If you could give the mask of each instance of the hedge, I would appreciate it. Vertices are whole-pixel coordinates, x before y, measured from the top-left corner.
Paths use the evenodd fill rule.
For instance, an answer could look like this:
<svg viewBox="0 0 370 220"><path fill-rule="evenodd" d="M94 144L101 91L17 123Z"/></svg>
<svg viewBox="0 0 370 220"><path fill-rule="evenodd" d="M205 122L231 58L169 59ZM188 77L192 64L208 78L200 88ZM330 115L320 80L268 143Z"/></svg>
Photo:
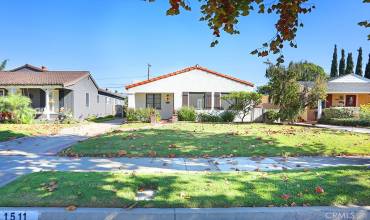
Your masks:
<svg viewBox="0 0 370 220"><path fill-rule="evenodd" d="M319 118L319 123L326 124L344 126L353 126L370 127L370 120L364 119L346 118L333 118L329 119L325 118L321 118L320 120Z"/></svg>

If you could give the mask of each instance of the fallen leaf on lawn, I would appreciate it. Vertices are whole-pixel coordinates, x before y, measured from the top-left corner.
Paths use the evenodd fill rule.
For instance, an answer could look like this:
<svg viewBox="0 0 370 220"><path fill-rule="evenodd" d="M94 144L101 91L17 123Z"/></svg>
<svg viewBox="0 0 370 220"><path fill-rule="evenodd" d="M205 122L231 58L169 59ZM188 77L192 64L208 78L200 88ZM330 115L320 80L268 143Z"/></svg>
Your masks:
<svg viewBox="0 0 370 220"><path fill-rule="evenodd" d="M304 168L304 172L308 172L310 170L308 168Z"/></svg>
<svg viewBox="0 0 370 220"><path fill-rule="evenodd" d="M154 151L149 151L149 153L148 153L150 157L154 157L158 154Z"/></svg>
<svg viewBox="0 0 370 220"><path fill-rule="evenodd" d="M172 148L176 148L179 147L175 144L171 144L167 147Z"/></svg>
<svg viewBox="0 0 370 220"><path fill-rule="evenodd" d="M69 206L65 208L67 209L65 210L70 211L75 211L76 210L76 206L72 205Z"/></svg>
<svg viewBox="0 0 370 220"><path fill-rule="evenodd" d="M324 193L324 189L322 187L318 186L315 188L315 192L319 194L320 194Z"/></svg>
<svg viewBox="0 0 370 220"><path fill-rule="evenodd" d="M291 197L290 194L282 194L280 197L285 200L287 200Z"/></svg>
<svg viewBox="0 0 370 220"><path fill-rule="evenodd" d="M121 157L127 155L127 151L123 150L119 150L118 152L118 156Z"/></svg>
<svg viewBox="0 0 370 220"><path fill-rule="evenodd" d="M188 195L184 192L180 192L180 198L185 199L190 199L190 196Z"/></svg>

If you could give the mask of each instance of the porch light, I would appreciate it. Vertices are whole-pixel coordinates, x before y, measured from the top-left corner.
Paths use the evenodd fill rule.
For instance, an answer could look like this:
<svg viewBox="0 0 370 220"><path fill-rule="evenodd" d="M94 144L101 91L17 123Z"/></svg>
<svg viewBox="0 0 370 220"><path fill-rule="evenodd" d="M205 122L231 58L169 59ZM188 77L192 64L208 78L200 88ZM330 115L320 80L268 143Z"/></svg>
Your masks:
<svg viewBox="0 0 370 220"><path fill-rule="evenodd" d="M169 104L170 102L170 94L166 94L165 96L165 100L166 104Z"/></svg>

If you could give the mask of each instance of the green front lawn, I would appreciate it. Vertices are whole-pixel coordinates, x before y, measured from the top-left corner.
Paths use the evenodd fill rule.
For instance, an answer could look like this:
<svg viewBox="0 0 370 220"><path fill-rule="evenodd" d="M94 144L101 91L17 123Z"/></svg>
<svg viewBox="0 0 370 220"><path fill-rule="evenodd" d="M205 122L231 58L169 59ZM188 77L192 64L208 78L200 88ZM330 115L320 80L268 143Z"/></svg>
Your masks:
<svg viewBox="0 0 370 220"><path fill-rule="evenodd" d="M305 171L279 171L267 173L260 172L236 173L204 173L182 174L150 174L140 175L99 172L80 173L64 172L40 172L21 177L7 186L0 188L0 206L38 206L65 207L71 205L82 207L127 207L135 203L135 194L142 189L154 189L156 193L152 201L139 201L135 207L239 207L263 206L342 205L354 204L359 205L369 205L370 185L370 170L366 167L337 167ZM322 188L324 192L316 191L317 186Z"/></svg>
<svg viewBox="0 0 370 220"><path fill-rule="evenodd" d="M250 124L217 124L195 123L174 123L155 128L129 131L118 131L95 137L83 142L80 142L61 153L62 155L75 156L130 156L183 157L224 156L228 155L237 156L287 156L310 155L370 155L370 135L331 130L325 129L286 125Z"/></svg>
<svg viewBox="0 0 370 220"><path fill-rule="evenodd" d="M11 140L16 138L28 136L43 135L50 135L58 133L60 129L68 126L72 126L73 125L55 124L0 124L0 142L3 141Z"/></svg>

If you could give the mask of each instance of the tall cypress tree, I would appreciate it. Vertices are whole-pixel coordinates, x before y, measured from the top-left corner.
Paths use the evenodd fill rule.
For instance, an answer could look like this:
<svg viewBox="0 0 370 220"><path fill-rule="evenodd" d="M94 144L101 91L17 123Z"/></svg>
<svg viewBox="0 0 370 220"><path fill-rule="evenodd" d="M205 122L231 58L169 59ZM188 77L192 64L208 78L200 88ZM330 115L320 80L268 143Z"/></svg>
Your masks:
<svg viewBox="0 0 370 220"><path fill-rule="evenodd" d="M339 65L339 76L345 75L345 52L343 48L341 51L341 57Z"/></svg>
<svg viewBox="0 0 370 220"><path fill-rule="evenodd" d="M334 52L333 51L333 56L332 60L331 67L330 77L337 77L338 75L338 67L337 52L337 45L335 45Z"/></svg>
<svg viewBox="0 0 370 220"><path fill-rule="evenodd" d="M346 63L347 63L345 71L345 74L353 74L354 72L354 64L353 60L352 53L348 53L347 59Z"/></svg>
<svg viewBox="0 0 370 220"><path fill-rule="evenodd" d="M370 55L369 53L369 58L366 66L365 71L364 77L368 79L370 79Z"/></svg>
<svg viewBox="0 0 370 220"><path fill-rule="evenodd" d="M362 76L363 72L362 67L362 49L361 46L358 50L358 56L356 65L355 74L360 75L358 76Z"/></svg>

